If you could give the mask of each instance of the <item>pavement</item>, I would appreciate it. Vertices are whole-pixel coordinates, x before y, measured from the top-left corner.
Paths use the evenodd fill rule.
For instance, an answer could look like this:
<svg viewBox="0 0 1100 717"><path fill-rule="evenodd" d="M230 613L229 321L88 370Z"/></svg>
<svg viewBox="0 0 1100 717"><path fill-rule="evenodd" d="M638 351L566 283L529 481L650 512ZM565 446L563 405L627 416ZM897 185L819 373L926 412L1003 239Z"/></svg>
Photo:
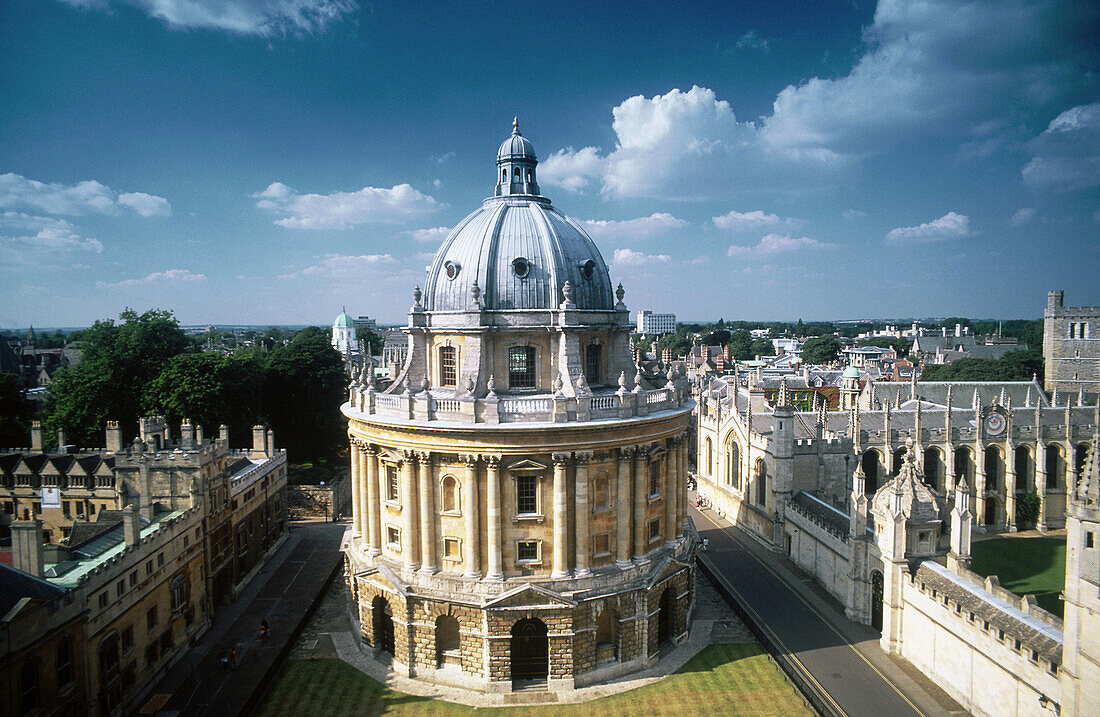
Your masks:
<svg viewBox="0 0 1100 717"><path fill-rule="evenodd" d="M136 713L158 715L164 717L216 714L220 717L235 717L249 711L257 702L312 615L322 593L340 567L343 558L339 548L347 525L338 523L298 521L290 524L286 541L234 602L217 610L211 627L191 650L153 689ZM239 653L236 666L222 666L221 655L234 649ZM269 638L263 642L259 640L259 625L264 618L269 624Z"/></svg>
<svg viewBox="0 0 1100 717"><path fill-rule="evenodd" d="M786 557L778 555L711 510L698 511L691 500L690 512L701 538L708 538L708 550L696 554L772 644L780 661L794 677L820 696L814 703L822 713L858 717L940 717L968 713L914 666L901 658L886 654L879 646L879 632L846 619L842 606Z"/></svg>

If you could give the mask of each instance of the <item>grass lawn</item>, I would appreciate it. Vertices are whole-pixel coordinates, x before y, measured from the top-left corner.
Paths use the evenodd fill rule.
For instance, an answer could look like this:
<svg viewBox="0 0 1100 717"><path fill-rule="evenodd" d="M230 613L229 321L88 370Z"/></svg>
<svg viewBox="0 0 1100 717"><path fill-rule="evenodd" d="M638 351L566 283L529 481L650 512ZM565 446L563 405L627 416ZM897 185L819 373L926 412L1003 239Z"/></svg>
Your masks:
<svg viewBox="0 0 1100 717"><path fill-rule="evenodd" d="M322 716L353 715L465 715L476 712L480 715L540 715L652 717L659 715L724 715L765 716L812 715L797 692L757 643L727 645L710 645L674 674L658 682L619 694L582 704L536 707L476 708L401 693L388 689L339 659L288 660L269 691L269 696L256 712L262 717L281 717L287 714L304 714Z"/></svg>
<svg viewBox="0 0 1100 717"><path fill-rule="evenodd" d="M1039 607L1059 617L1063 617L1063 605L1059 597L1064 588L1065 578L1066 544L1065 539L1035 537L1031 538L998 538L973 542L971 570L983 576L998 575L1001 586L1018 595L1034 594Z"/></svg>

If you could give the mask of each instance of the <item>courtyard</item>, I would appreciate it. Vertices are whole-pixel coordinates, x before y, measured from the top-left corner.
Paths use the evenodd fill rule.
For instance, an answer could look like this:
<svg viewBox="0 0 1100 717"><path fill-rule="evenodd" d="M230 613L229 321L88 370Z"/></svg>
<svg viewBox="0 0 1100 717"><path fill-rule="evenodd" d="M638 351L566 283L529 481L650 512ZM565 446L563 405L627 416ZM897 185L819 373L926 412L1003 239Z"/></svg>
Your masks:
<svg viewBox="0 0 1100 717"><path fill-rule="evenodd" d="M983 576L997 575L1002 587L1020 596L1034 594L1038 606L1059 618L1063 618L1063 604L1060 597L1065 584L1066 541L1064 537L1030 537L1002 536L974 542L972 546L972 559L971 570Z"/></svg>

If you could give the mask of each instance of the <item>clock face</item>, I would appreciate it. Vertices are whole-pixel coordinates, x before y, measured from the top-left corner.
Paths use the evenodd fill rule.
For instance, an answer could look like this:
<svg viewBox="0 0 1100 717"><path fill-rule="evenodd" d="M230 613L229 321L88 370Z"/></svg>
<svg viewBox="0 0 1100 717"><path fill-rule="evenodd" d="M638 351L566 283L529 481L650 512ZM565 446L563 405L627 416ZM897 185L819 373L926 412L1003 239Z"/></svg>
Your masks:
<svg viewBox="0 0 1100 717"><path fill-rule="evenodd" d="M1006 420L1002 414L994 412L989 414L986 419L985 422L987 433L991 435L999 435L1005 430L1006 424Z"/></svg>

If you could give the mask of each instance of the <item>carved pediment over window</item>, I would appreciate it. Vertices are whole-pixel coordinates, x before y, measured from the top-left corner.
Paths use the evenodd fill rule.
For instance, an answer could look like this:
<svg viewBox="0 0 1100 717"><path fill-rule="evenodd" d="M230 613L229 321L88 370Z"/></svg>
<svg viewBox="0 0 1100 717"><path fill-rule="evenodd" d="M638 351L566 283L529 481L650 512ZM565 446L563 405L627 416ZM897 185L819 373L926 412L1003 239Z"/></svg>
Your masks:
<svg viewBox="0 0 1100 717"><path fill-rule="evenodd" d="M529 459L522 459L507 466L507 470L512 472L533 471L544 471L548 469L548 466Z"/></svg>
<svg viewBox="0 0 1100 717"><path fill-rule="evenodd" d="M528 584L485 602L486 609L527 609L543 607L548 608L576 607L577 602L555 592L539 586Z"/></svg>

